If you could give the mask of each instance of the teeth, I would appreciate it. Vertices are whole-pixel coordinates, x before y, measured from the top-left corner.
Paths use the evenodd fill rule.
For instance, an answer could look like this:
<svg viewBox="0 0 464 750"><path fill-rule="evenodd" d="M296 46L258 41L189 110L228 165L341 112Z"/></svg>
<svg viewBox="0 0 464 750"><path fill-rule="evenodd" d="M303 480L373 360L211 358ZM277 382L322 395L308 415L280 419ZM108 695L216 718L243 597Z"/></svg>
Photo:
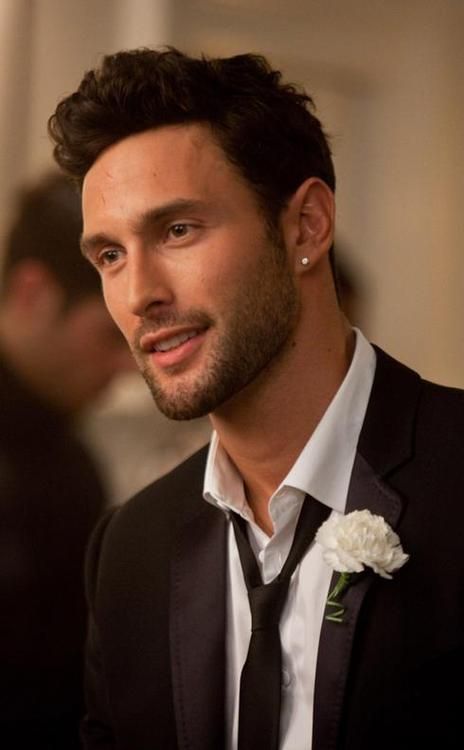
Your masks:
<svg viewBox="0 0 464 750"><path fill-rule="evenodd" d="M178 346L197 335L197 331L191 331L191 332L180 334L164 340L159 342L155 345L154 350L158 352L165 352L170 350Z"/></svg>

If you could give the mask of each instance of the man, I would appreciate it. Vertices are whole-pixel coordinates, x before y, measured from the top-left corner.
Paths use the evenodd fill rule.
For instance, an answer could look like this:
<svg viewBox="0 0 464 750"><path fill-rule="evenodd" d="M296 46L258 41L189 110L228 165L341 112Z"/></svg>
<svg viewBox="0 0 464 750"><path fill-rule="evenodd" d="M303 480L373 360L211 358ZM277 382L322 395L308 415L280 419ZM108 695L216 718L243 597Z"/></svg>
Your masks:
<svg viewBox="0 0 464 750"><path fill-rule="evenodd" d="M94 464L76 437L73 425L75 416L96 397L120 368L128 365L123 339L104 307L98 277L77 252L82 223L79 196L67 180L58 174L48 176L21 194L14 220L6 240L0 306L0 581L1 600L0 631L0 734L2 746L11 750L23 747L68 750L79 747L79 723L83 709L82 682L82 656L86 622L86 610L82 579L83 558L88 537L102 511L106 499Z"/></svg>
<svg viewBox="0 0 464 750"><path fill-rule="evenodd" d="M127 339L159 407L173 419L188 419L209 413L214 431L210 446L141 493L98 528L89 553L88 586L91 615L88 657L88 715L83 729L86 747L151 748L326 750L418 747L428 739L440 747L455 747L458 665L463 628L461 429L464 423L463 394L423 382L419 376L368 344L339 311L331 261L334 226L334 174L329 148L309 97L283 82L262 58L250 55L214 60L192 58L173 50L124 52L105 58L100 69L86 74L77 92L60 103L50 123L57 161L82 187L84 222L82 250L100 272L108 308ZM333 574L318 543L309 544L280 603L282 615L254 616L251 640L249 604L256 608L255 588L265 593L288 586L287 557L298 520L312 514L337 518L356 509L367 510L393 527L410 559L389 581L369 570L353 579L333 620L325 604ZM267 685L275 689L269 703Z"/></svg>

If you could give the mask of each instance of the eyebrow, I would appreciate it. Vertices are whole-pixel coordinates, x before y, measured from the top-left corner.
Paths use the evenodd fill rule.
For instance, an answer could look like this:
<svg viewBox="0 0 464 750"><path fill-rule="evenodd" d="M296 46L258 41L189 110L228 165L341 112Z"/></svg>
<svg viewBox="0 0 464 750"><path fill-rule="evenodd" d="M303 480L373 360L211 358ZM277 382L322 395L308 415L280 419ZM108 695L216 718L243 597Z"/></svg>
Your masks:
<svg viewBox="0 0 464 750"><path fill-rule="evenodd" d="M142 212L135 220L131 222L134 233L141 235L154 229L161 224L183 212L202 211L204 212L206 205L204 201L191 199L177 199L161 206ZM117 240L109 234L101 233L97 233L87 236L82 235L80 242L80 246L82 254L87 257L94 251L103 246L109 244L119 244Z"/></svg>

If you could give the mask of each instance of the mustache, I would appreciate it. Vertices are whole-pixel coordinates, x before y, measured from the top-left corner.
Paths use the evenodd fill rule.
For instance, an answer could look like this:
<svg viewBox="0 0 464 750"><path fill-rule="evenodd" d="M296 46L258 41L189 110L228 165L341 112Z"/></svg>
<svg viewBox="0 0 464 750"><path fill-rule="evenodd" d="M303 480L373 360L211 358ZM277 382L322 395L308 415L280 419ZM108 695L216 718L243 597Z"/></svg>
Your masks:
<svg viewBox="0 0 464 750"><path fill-rule="evenodd" d="M201 329L205 329L213 325L213 320L208 314L200 310L191 310L185 313L177 313L170 311L161 311L157 314L153 313L148 317L141 320L140 324L134 334L131 348L135 352L141 354L142 352L140 345L141 338L147 334L154 334L162 329L181 326L187 326Z"/></svg>

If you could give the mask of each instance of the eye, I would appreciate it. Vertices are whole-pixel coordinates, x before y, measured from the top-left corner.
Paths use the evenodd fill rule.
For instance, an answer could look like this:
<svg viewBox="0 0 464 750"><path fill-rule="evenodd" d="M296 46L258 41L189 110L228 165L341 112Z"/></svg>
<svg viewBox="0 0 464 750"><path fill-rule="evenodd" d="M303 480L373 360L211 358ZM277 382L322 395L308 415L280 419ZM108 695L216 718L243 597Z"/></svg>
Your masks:
<svg viewBox="0 0 464 750"><path fill-rule="evenodd" d="M190 225L185 223L175 223L169 227L168 231L168 235L174 239L180 239L186 236L190 229Z"/></svg>
<svg viewBox="0 0 464 750"><path fill-rule="evenodd" d="M105 266L112 265L120 259L121 255L121 251L117 248L112 247L103 250L99 253L96 259L96 266Z"/></svg>

